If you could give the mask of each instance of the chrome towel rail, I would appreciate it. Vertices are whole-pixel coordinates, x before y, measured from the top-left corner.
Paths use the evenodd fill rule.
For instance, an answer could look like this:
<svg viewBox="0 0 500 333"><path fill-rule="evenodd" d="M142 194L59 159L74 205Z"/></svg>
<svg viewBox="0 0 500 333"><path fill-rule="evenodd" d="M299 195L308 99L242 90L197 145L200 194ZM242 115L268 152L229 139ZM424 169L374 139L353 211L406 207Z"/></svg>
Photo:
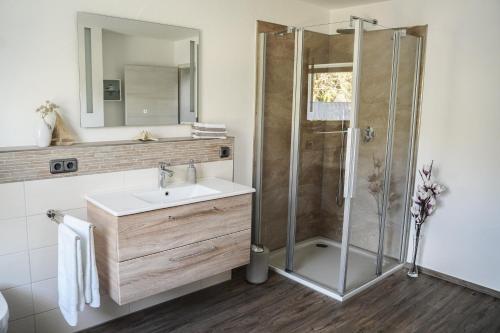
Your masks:
<svg viewBox="0 0 500 333"><path fill-rule="evenodd" d="M347 130L343 130L341 131L315 131L312 133L317 134L343 134L347 133Z"/></svg>
<svg viewBox="0 0 500 333"><path fill-rule="evenodd" d="M47 217L57 224L60 224L64 222L64 218L65 214L57 210L53 209L49 209L46 213ZM94 224L90 226L93 228L95 228Z"/></svg>
<svg viewBox="0 0 500 333"><path fill-rule="evenodd" d="M49 218L54 222L58 224L59 224L63 223L64 217L65 214L59 211L53 209L49 209L46 213L47 217Z"/></svg>

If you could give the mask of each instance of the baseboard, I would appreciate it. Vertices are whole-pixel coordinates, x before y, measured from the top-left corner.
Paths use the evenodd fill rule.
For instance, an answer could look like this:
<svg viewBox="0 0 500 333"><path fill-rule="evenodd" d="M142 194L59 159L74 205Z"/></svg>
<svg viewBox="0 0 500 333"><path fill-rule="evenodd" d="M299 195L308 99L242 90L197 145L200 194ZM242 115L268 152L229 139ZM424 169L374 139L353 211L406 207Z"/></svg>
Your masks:
<svg viewBox="0 0 500 333"><path fill-rule="evenodd" d="M464 280L424 267L418 266L418 269L420 273L438 278L454 284L459 285L466 288L500 299L500 291L495 290ZM405 265L406 268L410 268L411 264L407 263Z"/></svg>

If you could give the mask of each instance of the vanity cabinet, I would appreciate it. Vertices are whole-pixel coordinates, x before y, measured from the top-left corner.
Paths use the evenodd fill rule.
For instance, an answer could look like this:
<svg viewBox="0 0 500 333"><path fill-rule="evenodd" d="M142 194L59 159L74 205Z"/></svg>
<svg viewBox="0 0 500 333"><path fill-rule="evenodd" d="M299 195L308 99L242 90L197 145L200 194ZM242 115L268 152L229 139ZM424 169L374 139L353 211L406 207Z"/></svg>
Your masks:
<svg viewBox="0 0 500 333"><path fill-rule="evenodd" d="M123 216L115 216L88 202L88 218L95 226L95 251L101 286L115 302L122 305L236 268L249 262L251 229L251 193L206 201Z"/></svg>

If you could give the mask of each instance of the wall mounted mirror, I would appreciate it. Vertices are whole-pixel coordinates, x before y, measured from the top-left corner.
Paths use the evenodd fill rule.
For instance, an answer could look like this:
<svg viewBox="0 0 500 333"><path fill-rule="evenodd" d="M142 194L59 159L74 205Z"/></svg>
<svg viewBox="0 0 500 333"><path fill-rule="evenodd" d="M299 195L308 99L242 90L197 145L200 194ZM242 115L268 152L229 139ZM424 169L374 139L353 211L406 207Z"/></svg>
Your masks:
<svg viewBox="0 0 500 333"><path fill-rule="evenodd" d="M198 51L200 40L200 31L195 29L87 13L77 13L79 54L81 127L149 126L182 124L197 121L198 97Z"/></svg>

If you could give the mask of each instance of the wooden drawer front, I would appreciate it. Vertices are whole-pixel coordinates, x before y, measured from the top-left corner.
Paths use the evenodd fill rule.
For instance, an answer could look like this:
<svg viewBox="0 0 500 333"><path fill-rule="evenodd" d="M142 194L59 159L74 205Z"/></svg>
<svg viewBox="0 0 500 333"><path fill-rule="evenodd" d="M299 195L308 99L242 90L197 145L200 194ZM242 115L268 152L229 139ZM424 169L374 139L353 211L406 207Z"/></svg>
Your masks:
<svg viewBox="0 0 500 333"><path fill-rule="evenodd" d="M123 261L133 259L220 236L251 228L251 194L237 196L147 212L118 218L118 260Z"/></svg>
<svg viewBox="0 0 500 333"><path fill-rule="evenodd" d="M250 250L250 228L236 233L189 245L143 257L119 263L120 295L119 304L125 304L140 299L229 270L248 263Z"/></svg>

